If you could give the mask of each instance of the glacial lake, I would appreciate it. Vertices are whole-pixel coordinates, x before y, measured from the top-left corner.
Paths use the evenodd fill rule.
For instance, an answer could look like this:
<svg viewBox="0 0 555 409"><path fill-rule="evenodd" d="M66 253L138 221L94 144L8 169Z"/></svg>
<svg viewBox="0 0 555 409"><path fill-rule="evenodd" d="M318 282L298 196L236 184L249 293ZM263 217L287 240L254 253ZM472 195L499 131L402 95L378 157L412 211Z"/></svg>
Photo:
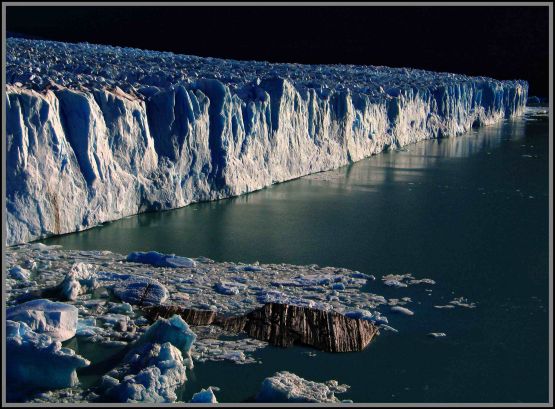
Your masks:
<svg viewBox="0 0 555 409"><path fill-rule="evenodd" d="M548 402L549 244L549 135L547 118L507 120L460 137L418 143L397 151L386 152L340 169L276 185L247 195L216 202L194 204L177 210L135 216L83 232L42 240L46 245L61 244L65 249L108 250L125 254L140 250L154 250L192 257L205 256L218 261L306 264L344 267L375 275L378 279L367 283L368 290L389 298L411 297L414 316L396 315L382 310L398 333L382 331L363 352L336 354L318 352L310 357L308 348L265 348L253 354L263 363L242 365L225 362L196 363L179 395L186 401L202 387L219 386L216 396L220 402L239 402L252 400L264 378L285 369L307 379L320 382L335 379L352 387L337 398L365 402ZM418 278L431 278L437 282L433 287L385 288L379 277L393 273L411 273ZM435 309L461 296L476 304L476 308ZM426 335L431 332L444 332L448 336L436 339Z"/></svg>

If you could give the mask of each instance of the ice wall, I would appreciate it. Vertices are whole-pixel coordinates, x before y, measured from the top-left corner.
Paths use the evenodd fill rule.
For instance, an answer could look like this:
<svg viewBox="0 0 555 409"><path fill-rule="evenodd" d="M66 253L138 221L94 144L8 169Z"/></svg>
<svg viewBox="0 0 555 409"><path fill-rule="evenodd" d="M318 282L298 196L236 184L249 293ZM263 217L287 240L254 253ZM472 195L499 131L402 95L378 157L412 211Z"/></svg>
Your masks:
<svg viewBox="0 0 555 409"><path fill-rule="evenodd" d="M7 244L11 245L53 235L77 231L141 212L181 207L193 202L223 198L250 192L266 186L316 172L333 169L382 151L426 139L459 135L474 126L490 124L523 113L529 85L523 81L499 81L487 78L382 67L324 66L238 62L219 60L84 44L77 45L33 40L9 39L6 95L7 199ZM153 68L154 62L166 70L147 75ZM119 58L102 63L117 50ZM142 65L141 75L132 70Z"/></svg>

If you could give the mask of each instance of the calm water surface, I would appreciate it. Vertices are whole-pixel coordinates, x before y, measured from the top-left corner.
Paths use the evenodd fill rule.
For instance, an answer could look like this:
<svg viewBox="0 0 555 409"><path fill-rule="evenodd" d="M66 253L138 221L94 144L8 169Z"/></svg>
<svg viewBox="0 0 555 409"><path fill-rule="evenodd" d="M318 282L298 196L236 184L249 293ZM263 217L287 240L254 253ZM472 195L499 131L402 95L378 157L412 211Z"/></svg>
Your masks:
<svg viewBox="0 0 555 409"><path fill-rule="evenodd" d="M263 379L279 370L289 370L307 379L318 381L334 379L352 386L348 392L337 397L362 402L540 402L548 400L548 122L516 120L480 129L462 137L418 143L400 151L387 152L340 169L273 186L245 196L217 202L194 204L178 210L136 216L80 233L43 240L45 244L60 244L69 249L106 250L123 253L139 250L154 250L193 257L204 256L220 261L307 264L345 267L378 276L378 281L369 283L367 290L389 297L412 297L414 317L389 314L387 306L383 311L399 333L383 332L364 352L341 354L320 353L310 358L304 348L281 349L269 347L255 354L264 363L241 366L226 362L197 364L180 394L184 401L201 388L213 385L222 388L216 395L220 402L246 401L256 394ZM408 272L437 281L434 287L413 286L407 289L388 289L379 282L380 275ZM443 310L432 308L461 295L478 304L476 309ZM430 332L446 332L447 337L436 340L425 335Z"/></svg>

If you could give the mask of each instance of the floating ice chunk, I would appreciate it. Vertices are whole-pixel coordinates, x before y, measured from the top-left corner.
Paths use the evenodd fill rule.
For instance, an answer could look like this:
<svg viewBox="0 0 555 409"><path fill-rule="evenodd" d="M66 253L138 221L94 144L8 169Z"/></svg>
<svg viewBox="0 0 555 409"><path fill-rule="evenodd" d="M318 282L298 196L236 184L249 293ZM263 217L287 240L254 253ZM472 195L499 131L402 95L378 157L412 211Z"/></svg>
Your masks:
<svg viewBox="0 0 555 409"><path fill-rule="evenodd" d="M119 303L112 306L109 311L113 313L122 314L133 314L133 308L129 303L123 302L124 303Z"/></svg>
<svg viewBox="0 0 555 409"><path fill-rule="evenodd" d="M136 276L132 276L116 283L113 288L114 294L123 301L137 305L158 305L164 302L168 297L168 292L165 286L156 280L148 277Z"/></svg>
<svg viewBox="0 0 555 409"><path fill-rule="evenodd" d="M11 278L18 280L24 281L28 281L30 277L30 272L27 270L17 265L8 270L8 273Z"/></svg>
<svg viewBox="0 0 555 409"><path fill-rule="evenodd" d="M439 309L452 309L456 307L453 305L434 305L434 308Z"/></svg>
<svg viewBox="0 0 555 409"><path fill-rule="evenodd" d="M246 357L243 351L232 351L221 355L221 358L225 360L233 361L234 362L245 361Z"/></svg>
<svg viewBox="0 0 555 409"><path fill-rule="evenodd" d="M271 303L284 304L288 304L318 309L323 310L328 310L331 308L330 305L323 302L316 301L299 297L291 296L277 290L273 290L259 289L256 300L262 304Z"/></svg>
<svg viewBox="0 0 555 409"><path fill-rule="evenodd" d="M125 280L132 277L132 275L130 274L124 274L107 271L99 271L96 275L98 281L105 282L120 281Z"/></svg>
<svg viewBox="0 0 555 409"><path fill-rule="evenodd" d="M275 373L272 377L266 378L262 383L262 387L256 397L257 402L263 402L282 403L287 402L294 403L337 403L340 401L335 397L334 393L342 393L349 387L342 384L340 389L336 381L329 381L326 383L319 383L306 380L292 373L285 371Z"/></svg>
<svg viewBox="0 0 555 409"><path fill-rule="evenodd" d="M14 321L18 321L26 323L34 332L48 335L53 339L59 341L64 341L73 337L76 332L78 317L78 311L76 307L64 303L54 302L44 299L39 299L30 301L11 307L6 310L6 319Z"/></svg>
<svg viewBox="0 0 555 409"><path fill-rule="evenodd" d="M372 312L365 310L358 310L348 311L344 315L351 318L365 320L373 322L377 324L387 324L388 322L387 317L381 315L379 311Z"/></svg>
<svg viewBox="0 0 555 409"><path fill-rule="evenodd" d="M213 391L212 387L208 387L207 389L202 389L198 392L194 394L189 402L192 403L218 403L218 402L213 392Z"/></svg>
<svg viewBox="0 0 555 409"><path fill-rule="evenodd" d="M404 307L403 307L396 305L392 307L391 306L391 311L396 312L401 314L410 316L414 315L414 312Z"/></svg>
<svg viewBox="0 0 555 409"><path fill-rule="evenodd" d="M121 365L110 372L103 379L99 389L104 396L119 402L172 402L176 400L175 389L186 381L186 367L192 367L191 348L196 337L180 316L175 315L169 319L160 318L152 325L146 331L134 344ZM187 359L183 359L183 355L187 355Z"/></svg>
<svg viewBox="0 0 555 409"><path fill-rule="evenodd" d="M476 308L476 304L473 302L469 302L466 298L462 297L458 297L460 298L455 298L455 299L449 302L449 304L460 307L467 308Z"/></svg>
<svg viewBox="0 0 555 409"><path fill-rule="evenodd" d="M383 285L401 288L408 287L408 285L423 284L427 284L434 285L435 281L429 278L417 279L413 278L411 274L407 273L408 274L390 274L382 277Z"/></svg>
<svg viewBox="0 0 555 409"><path fill-rule="evenodd" d="M27 259L22 263L24 268L31 270L36 270L38 266L37 262L32 259Z"/></svg>
<svg viewBox="0 0 555 409"><path fill-rule="evenodd" d="M177 398L174 390L186 381L186 369L180 350L169 342L165 342L161 345L148 343L133 349L126 357L123 364L113 370L103 377L102 382L99 389L103 395L110 399L119 402L174 402Z"/></svg>
<svg viewBox="0 0 555 409"><path fill-rule="evenodd" d="M196 265L195 261L186 257L176 256L173 254L169 255L153 251L148 252L132 252L127 257L127 261L147 264L158 267L190 268L195 267Z"/></svg>
<svg viewBox="0 0 555 409"><path fill-rule="evenodd" d="M72 387L77 385L79 381L75 370L87 366L91 363L68 348L62 348L61 342L53 340L50 336L34 332L26 323L6 320L6 360L7 382L11 384L16 388L31 388L48 389Z"/></svg>
<svg viewBox="0 0 555 409"><path fill-rule="evenodd" d="M409 280L409 284L413 285L416 284L427 284L434 285L436 282L433 280L428 278L424 278L422 279L413 279Z"/></svg>
<svg viewBox="0 0 555 409"><path fill-rule="evenodd" d="M77 300L78 295L81 293L81 286L78 280L75 279L68 276L66 276L60 287L60 293L64 300L74 301Z"/></svg>
<svg viewBox="0 0 555 409"><path fill-rule="evenodd" d="M384 285L398 288L402 288L407 287L407 284L401 282L401 281L391 279L389 280L384 280Z"/></svg>
<svg viewBox="0 0 555 409"><path fill-rule="evenodd" d="M64 246L58 245L46 245L42 243L34 243L28 246L31 247L29 248L45 251L52 250L61 248Z"/></svg>
<svg viewBox="0 0 555 409"><path fill-rule="evenodd" d="M136 343L137 346L149 343L156 343L161 344L167 342L169 342L177 348L185 357L189 358L189 362L187 364L192 368L191 348L196 338L196 334L191 330L186 322L179 315L175 315L168 319L160 318L150 326Z"/></svg>
<svg viewBox="0 0 555 409"><path fill-rule="evenodd" d="M370 311L364 310L362 310L358 309L360 310L355 310L346 312L344 315L347 317L355 319L361 319L365 320L372 321L373 317L373 315Z"/></svg>
<svg viewBox="0 0 555 409"><path fill-rule="evenodd" d="M60 291L62 296L68 300L75 301L79 295L84 294L89 291L93 290L98 287L96 277L93 266L91 264L79 263L75 263L64 279L60 285Z"/></svg>
<svg viewBox="0 0 555 409"><path fill-rule="evenodd" d="M240 270L247 272L262 272L265 270L261 267L256 265L248 265L241 267Z"/></svg>
<svg viewBox="0 0 555 409"><path fill-rule="evenodd" d="M283 293L279 291L273 290L261 290L257 296L257 301L262 304L271 303L288 303L289 297Z"/></svg>
<svg viewBox="0 0 555 409"><path fill-rule="evenodd" d="M115 314L106 314L98 317L98 319L102 321L105 326L114 328L117 331L122 332L126 332L129 321L129 317L127 315Z"/></svg>
<svg viewBox="0 0 555 409"><path fill-rule="evenodd" d="M356 271L354 272L349 274L350 277L355 278L371 280L375 280L375 276L366 274Z"/></svg>
<svg viewBox="0 0 555 409"><path fill-rule="evenodd" d="M221 294L228 295L237 295L243 290L247 287L246 286L242 284L235 282L236 283L221 281L214 285L214 290L219 293Z"/></svg>
<svg viewBox="0 0 555 409"><path fill-rule="evenodd" d="M95 318L87 318L85 319L79 319L77 324L76 335L78 337L87 337L92 338L90 337L96 338L97 336L101 337L107 335L105 330L99 327L97 327L97 323Z"/></svg>
<svg viewBox="0 0 555 409"><path fill-rule="evenodd" d="M445 333L439 332L434 332L427 334L428 336L436 338L445 337L446 335Z"/></svg>

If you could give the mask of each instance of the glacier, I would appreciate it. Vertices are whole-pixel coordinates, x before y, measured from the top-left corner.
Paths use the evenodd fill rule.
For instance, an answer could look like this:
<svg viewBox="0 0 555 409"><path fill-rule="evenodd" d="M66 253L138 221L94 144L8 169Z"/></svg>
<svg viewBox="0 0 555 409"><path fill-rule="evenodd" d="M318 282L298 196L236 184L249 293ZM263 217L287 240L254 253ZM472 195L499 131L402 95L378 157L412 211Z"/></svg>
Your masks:
<svg viewBox="0 0 555 409"><path fill-rule="evenodd" d="M222 199L258 190L270 185L346 165L390 148L395 149L421 140L459 135L476 126L486 125L523 114L529 89L526 80L501 81L489 78L384 66L310 65L227 60L91 44L8 38L6 61L6 175L7 245L20 244L44 237L78 231L142 212L178 208L194 202Z"/></svg>

